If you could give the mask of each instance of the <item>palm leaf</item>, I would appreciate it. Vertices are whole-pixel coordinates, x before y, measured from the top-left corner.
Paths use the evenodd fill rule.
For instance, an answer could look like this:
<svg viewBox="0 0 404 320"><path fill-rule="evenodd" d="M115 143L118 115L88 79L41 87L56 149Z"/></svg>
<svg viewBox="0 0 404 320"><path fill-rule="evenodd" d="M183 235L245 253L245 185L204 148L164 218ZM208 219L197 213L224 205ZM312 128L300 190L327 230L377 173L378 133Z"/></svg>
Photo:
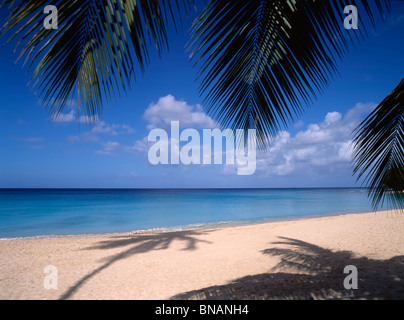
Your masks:
<svg viewBox="0 0 404 320"><path fill-rule="evenodd" d="M404 78L390 95L384 99L382 103L365 119L355 131L354 148L354 162L355 166L354 173L358 175L358 180L364 178L365 182L369 185L369 195L371 196L374 210L383 205L386 199L393 208L404 208Z"/></svg>
<svg viewBox="0 0 404 320"><path fill-rule="evenodd" d="M126 92L136 72L143 72L149 61L150 47L154 46L159 55L167 46L167 25L169 21L181 20L178 13L183 6L187 12L190 8L191 0L183 0L182 5L176 0L58 0L51 2L58 10L59 29L55 30L43 28L43 21L45 17L43 11L50 1L40 0L4 0L0 7L8 6L11 12L9 17L2 29L2 35L14 33L7 42L19 37L15 53L22 42L24 43L17 60L25 56L25 61L29 66L29 70L34 66L31 79L45 106L50 106L50 114L56 118L63 110L70 98L77 95L80 110L80 101L83 108L83 113L93 118L101 113L104 104Z"/></svg>
<svg viewBox="0 0 404 320"><path fill-rule="evenodd" d="M344 0L317 1L313 0L229 0L225 1L211 1L192 26L192 37L189 47L194 64L199 66L198 79L202 79L200 89L210 113L224 126L243 129L256 128L259 140L263 144L291 121L324 90L337 71L337 61L343 57L350 46L366 36L365 26L375 24L374 8L369 5L367 0L349 2L357 6L360 13L360 30L344 30L343 23L345 18L344 9L347 4ZM389 9L390 0L376 0L376 11L382 14Z"/></svg>

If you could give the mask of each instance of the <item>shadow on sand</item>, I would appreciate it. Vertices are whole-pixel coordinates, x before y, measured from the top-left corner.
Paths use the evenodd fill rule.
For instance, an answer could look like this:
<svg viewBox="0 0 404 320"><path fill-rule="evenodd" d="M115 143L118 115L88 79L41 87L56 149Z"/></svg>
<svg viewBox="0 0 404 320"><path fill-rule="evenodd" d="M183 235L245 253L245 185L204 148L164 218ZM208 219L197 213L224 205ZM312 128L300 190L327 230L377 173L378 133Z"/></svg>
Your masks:
<svg viewBox="0 0 404 320"><path fill-rule="evenodd" d="M261 253L278 257L281 261L267 273L254 275L241 278L224 285L209 287L176 295L171 299L180 300L196 299L221 300L277 300L296 299L300 300L309 299L387 299L391 300L404 299L404 256L397 256L388 260L374 260L363 257L357 257L350 251L333 251L300 240L285 238L280 238L279 242L272 243L277 247L266 249ZM358 290L348 290L344 288L344 279L349 275L344 273L344 268L349 265L356 266L358 271Z"/></svg>
<svg viewBox="0 0 404 320"><path fill-rule="evenodd" d="M181 250L197 250L197 243L210 243L210 242L196 238L205 234L209 231L183 231L181 232L173 232L150 234L144 234L112 237L111 240L102 241L95 246L84 249L85 250L103 250L117 248L123 248L125 250L107 259L105 263L101 266L85 276L67 290L60 298L62 300L71 298L79 289L82 286L90 279L95 276L100 272L118 261L129 257L133 255L144 253L154 250L163 250L168 249L171 244L175 241L179 241L184 243L184 248Z"/></svg>

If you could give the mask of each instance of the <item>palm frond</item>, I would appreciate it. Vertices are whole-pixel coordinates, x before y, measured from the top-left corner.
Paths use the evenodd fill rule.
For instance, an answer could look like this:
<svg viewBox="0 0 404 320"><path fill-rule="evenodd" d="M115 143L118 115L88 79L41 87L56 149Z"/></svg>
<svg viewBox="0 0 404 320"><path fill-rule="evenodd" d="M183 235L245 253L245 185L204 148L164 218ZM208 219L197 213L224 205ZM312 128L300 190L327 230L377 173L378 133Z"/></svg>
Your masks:
<svg viewBox="0 0 404 320"><path fill-rule="evenodd" d="M13 33L8 42L17 39L15 53L22 42L24 44L16 61L24 56L29 70L34 66L31 79L45 106L50 106L50 114L55 118L61 113L69 99L76 95L83 108L83 113L91 118L101 113L104 104L126 92L136 72L143 72L149 61L150 47L154 46L159 54L168 47L167 40L167 25L169 21L180 20L179 10L189 11L192 0L183 0L181 6L178 0L56 0L51 3L58 8L58 30L44 28L43 23L45 16L43 10L50 2L45 0L4 0L0 7L9 7L10 15L2 29L2 35Z"/></svg>
<svg viewBox="0 0 404 320"><path fill-rule="evenodd" d="M404 209L404 78L390 95L384 99L381 103L358 127L355 132L354 147L354 162L355 166L354 173L358 175L358 180L363 178L369 187L369 194L372 199L372 203L375 210L384 204L386 199L393 208Z"/></svg>
<svg viewBox="0 0 404 320"><path fill-rule="evenodd" d="M375 24L374 8L369 5L368 1L350 1L350 4L357 6L360 14L360 26L358 30L345 30L344 25L346 1L338 0L317 1L313 0L257 0L253 1L237 0L210 1L192 27L192 37L189 47L194 64L200 66L198 79L202 78L200 89L210 112L222 125L240 129L255 128L261 143L265 143L271 135L276 135L279 129L285 126L323 91L337 71L337 60L342 58L350 46L366 36L366 26ZM390 0L376 0L375 11L382 14L389 9Z"/></svg>

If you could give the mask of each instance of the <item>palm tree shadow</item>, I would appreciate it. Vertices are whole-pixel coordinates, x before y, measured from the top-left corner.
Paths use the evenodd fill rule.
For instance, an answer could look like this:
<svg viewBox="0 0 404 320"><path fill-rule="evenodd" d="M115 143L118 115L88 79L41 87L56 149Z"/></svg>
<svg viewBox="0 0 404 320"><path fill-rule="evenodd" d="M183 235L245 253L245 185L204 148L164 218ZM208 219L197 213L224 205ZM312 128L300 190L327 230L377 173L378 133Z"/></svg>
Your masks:
<svg viewBox="0 0 404 320"><path fill-rule="evenodd" d="M105 259L105 263L82 278L67 290L60 298L62 300L71 298L76 291L81 287L90 279L116 262L137 254L145 253L154 250L163 250L168 249L173 242L178 241L183 242L185 246L182 250L192 251L197 249L197 243L211 243L208 241L200 239L197 237L207 233L209 231L182 231L180 232L170 232L154 234L141 234L125 236L120 236L114 237L109 240L101 241L95 246L83 249L84 250L105 250L117 248L124 248L125 250L117 254Z"/></svg>
<svg viewBox="0 0 404 320"><path fill-rule="evenodd" d="M404 299L404 256L399 256L386 260L376 260L363 257L356 257L352 251L334 251L296 239L280 238L280 242L272 243L278 246L261 251L264 254L279 258L280 262L267 273L249 276L237 279L225 285L209 287L176 295L171 299L180 300L194 299L221 300L286 300L291 299L298 300L321 299L384 299L389 300ZM358 271L358 290L344 288L344 279L350 274L344 274L344 268L349 265L354 265Z"/></svg>

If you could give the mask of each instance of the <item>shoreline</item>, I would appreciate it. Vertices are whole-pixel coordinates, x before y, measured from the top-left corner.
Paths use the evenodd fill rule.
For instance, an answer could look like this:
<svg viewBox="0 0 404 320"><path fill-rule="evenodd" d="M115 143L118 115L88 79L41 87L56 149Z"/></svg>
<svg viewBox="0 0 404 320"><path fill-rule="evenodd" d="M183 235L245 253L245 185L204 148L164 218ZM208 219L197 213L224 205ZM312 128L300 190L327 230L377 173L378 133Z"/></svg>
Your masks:
<svg viewBox="0 0 404 320"><path fill-rule="evenodd" d="M239 221L227 221L208 223L199 223L190 225L167 227L162 227L147 229L142 229L119 232L84 233L70 234L55 234L28 236L6 237L0 237L0 242L5 241L33 240L40 239L74 238L93 238L109 236L133 235L152 234L165 233L180 232L196 230L213 230L243 226L266 224L282 222L298 221L339 216L354 215L360 214L375 213L373 214L392 212L397 210L391 210L387 209L372 212L368 211L358 211L338 212L288 217L270 218L266 218L253 220Z"/></svg>
<svg viewBox="0 0 404 320"><path fill-rule="evenodd" d="M52 238L23 239L16 241L0 241L0 300L160 300L217 299L221 300L330 299L404 299L404 215L396 211L339 215L285 221L192 230L157 232L140 232L78 236L60 236ZM344 289L344 266L355 265L359 271L359 290ZM57 268L57 289L44 288L49 266Z"/></svg>

